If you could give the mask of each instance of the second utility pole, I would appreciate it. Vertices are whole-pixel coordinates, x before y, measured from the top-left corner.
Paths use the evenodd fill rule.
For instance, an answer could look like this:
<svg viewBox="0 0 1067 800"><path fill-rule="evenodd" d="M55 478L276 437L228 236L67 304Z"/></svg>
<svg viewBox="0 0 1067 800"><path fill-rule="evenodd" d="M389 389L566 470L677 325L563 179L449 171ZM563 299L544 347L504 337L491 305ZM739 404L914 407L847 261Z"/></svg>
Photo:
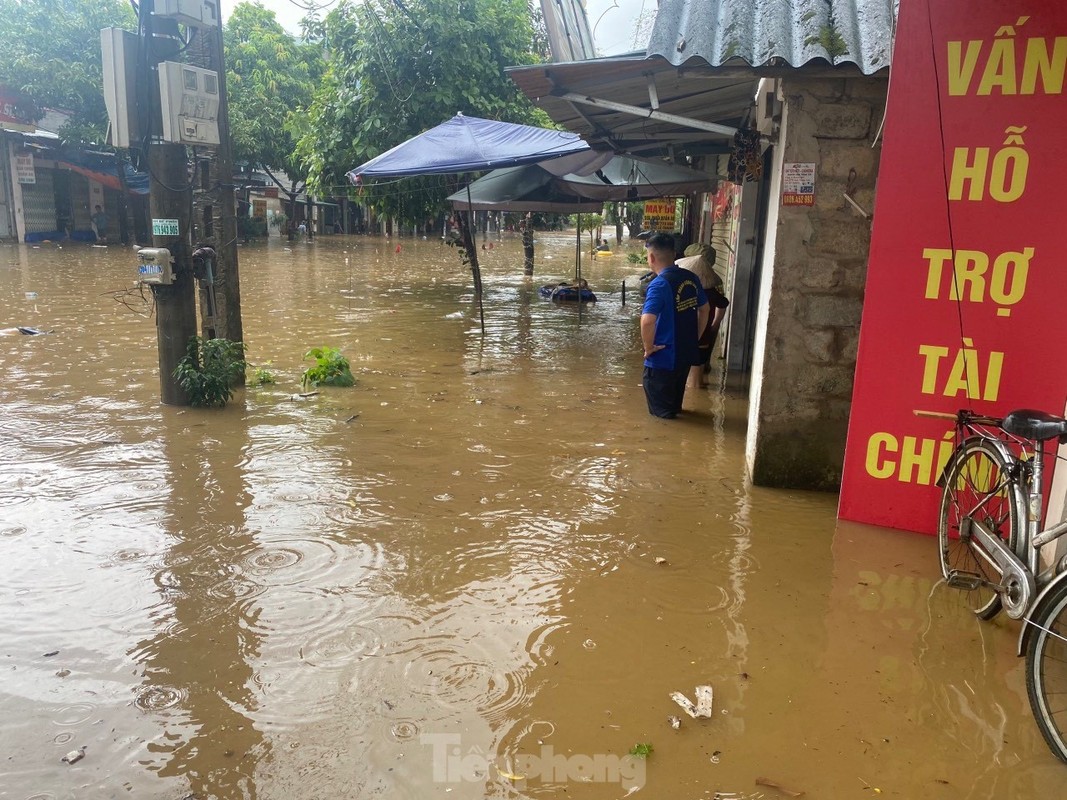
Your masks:
<svg viewBox="0 0 1067 800"><path fill-rule="evenodd" d="M164 143L162 139L162 116L157 64L177 56L179 48L178 29L176 21L154 17L154 0L141 0L140 12L150 69L141 79L152 83L141 97L150 97L150 120L144 120L145 107L141 108L142 121L150 134L147 156L150 178L150 213L155 230L157 220L178 220L178 235L157 235L153 229L153 247L169 249L173 258L173 283L152 286L156 308L157 338L162 402L171 405L189 405L189 397L178 385L173 374L180 360L185 356L190 339L198 334L190 247L191 209L189 179L185 145Z"/></svg>

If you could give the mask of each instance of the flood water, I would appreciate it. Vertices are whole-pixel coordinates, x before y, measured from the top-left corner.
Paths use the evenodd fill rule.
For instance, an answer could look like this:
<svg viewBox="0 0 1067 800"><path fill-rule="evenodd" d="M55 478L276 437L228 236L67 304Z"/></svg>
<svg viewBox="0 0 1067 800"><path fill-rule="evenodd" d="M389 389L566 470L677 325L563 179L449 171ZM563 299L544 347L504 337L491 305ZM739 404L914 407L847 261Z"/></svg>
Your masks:
<svg viewBox="0 0 1067 800"><path fill-rule="evenodd" d="M0 335L0 798L258 798L262 800L360 798L786 798L771 782L810 798L1022 798L1062 796L1067 770L1047 752L1029 712L1013 622L980 623L941 585L931 539L835 521L836 496L752 488L744 474L745 397L713 389L690 394L684 420L653 420L643 404L636 305L621 306L618 284L643 270L618 255L583 268L601 303L578 314L537 297L537 285L573 275L572 235L541 234L535 280L522 278L520 242L509 238L484 253L486 334L480 334L467 271L440 241L334 237L289 245L277 239L240 249L243 314L249 360L276 373L276 385L242 389L222 411L161 406L152 309L130 288L136 259L122 247L0 245L0 325L52 330L45 336ZM352 362L358 385L297 398L307 349L338 347ZM668 695L706 684L715 690L712 717L690 720ZM647 759L627 756L637 744L652 745ZM82 747L85 758L69 765L60 758Z"/></svg>

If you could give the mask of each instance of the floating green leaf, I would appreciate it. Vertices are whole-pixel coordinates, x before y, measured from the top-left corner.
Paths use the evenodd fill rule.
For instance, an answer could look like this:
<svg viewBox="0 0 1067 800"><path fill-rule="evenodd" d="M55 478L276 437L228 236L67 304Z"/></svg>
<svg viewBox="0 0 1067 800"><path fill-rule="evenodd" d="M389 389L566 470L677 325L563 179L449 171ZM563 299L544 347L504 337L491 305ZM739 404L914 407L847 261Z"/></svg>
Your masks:
<svg viewBox="0 0 1067 800"><path fill-rule="evenodd" d="M653 751L653 747L651 743L637 743L629 750L629 754L635 756L642 758L647 758Z"/></svg>

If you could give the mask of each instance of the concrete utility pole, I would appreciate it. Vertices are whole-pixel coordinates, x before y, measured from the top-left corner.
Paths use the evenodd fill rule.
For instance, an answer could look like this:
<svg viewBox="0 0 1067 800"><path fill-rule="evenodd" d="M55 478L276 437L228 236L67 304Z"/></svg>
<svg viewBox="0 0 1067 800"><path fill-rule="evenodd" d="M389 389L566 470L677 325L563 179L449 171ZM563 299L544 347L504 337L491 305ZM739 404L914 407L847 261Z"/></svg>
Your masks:
<svg viewBox="0 0 1067 800"><path fill-rule="evenodd" d="M233 178L234 170L228 118L228 102L221 16L218 25L212 28L197 29L194 47L189 51L198 53L198 65L218 73L219 105L217 120L220 143L212 154L198 154L199 188L195 193L198 219L193 222L194 242L196 249L211 247L215 253L214 262L208 266L195 265L201 286L202 334L203 338L222 338L236 342L243 341L237 242L238 238Z"/></svg>
<svg viewBox="0 0 1067 800"><path fill-rule="evenodd" d="M145 43L151 72L141 78L154 82L145 95L150 98L150 120L143 120L143 114L149 110L141 106L142 122L150 133L147 157L150 174L150 211L152 219L177 219L179 235L173 236L153 235L153 247L170 249L173 259L173 284L152 286L156 307L157 336L162 402L171 405L189 405L189 397L178 385L173 375L174 370L186 353L189 340L198 334L189 238L190 226L189 180L184 145L163 143L162 112L157 76L159 62L177 57L179 49L178 29L176 21L153 17L154 0L142 0L140 9L147 39Z"/></svg>

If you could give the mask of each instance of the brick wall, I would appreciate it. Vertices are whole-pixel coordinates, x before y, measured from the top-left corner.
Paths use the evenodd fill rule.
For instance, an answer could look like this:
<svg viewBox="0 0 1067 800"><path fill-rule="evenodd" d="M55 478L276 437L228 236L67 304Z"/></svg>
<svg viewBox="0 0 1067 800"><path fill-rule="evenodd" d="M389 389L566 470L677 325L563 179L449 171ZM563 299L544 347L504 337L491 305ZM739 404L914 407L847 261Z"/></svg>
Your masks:
<svg viewBox="0 0 1067 800"><path fill-rule="evenodd" d="M786 162L815 162L815 204L809 207L781 206L781 185L772 178L772 196L761 282L760 315L752 380L748 450L749 470L758 485L827 490L839 488L848 422L870 238L870 222L843 198L846 192L864 209L872 212L880 147L871 148L884 112L886 80L877 78L808 79L795 77L782 80L784 110L774 158L777 176Z"/></svg>

